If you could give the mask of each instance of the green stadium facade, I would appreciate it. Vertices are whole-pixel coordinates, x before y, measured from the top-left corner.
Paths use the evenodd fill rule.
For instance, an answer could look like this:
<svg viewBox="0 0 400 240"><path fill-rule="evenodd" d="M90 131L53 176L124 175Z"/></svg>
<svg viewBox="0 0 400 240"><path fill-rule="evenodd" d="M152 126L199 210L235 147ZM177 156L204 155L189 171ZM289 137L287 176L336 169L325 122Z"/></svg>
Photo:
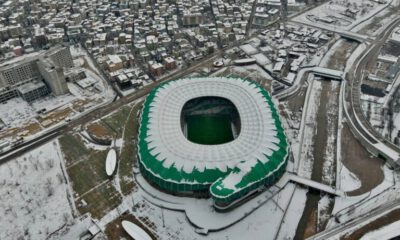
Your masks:
<svg viewBox="0 0 400 240"><path fill-rule="evenodd" d="M225 207L242 199L264 186L271 186L284 174L287 164L289 147L279 115L269 94L255 82L239 78L209 77L205 78L190 78L171 81L162 84L157 87L147 96L141 113L138 143L139 166L142 174L152 185L170 193L181 195L194 194L211 195L216 206ZM206 96L214 96L226 98L232 102L238 110L241 123L241 131L238 137L231 142L217 145L203 145L190 142L184 135L180 126L180 116L184 103L192 99Z"/></svg>

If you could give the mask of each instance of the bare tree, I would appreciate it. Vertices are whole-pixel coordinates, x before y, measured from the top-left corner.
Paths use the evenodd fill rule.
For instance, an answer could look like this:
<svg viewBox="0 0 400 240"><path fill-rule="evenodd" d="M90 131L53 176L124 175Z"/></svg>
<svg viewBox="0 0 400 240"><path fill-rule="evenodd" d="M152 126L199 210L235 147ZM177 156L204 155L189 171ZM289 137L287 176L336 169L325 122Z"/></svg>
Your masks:
<svg viewBox="0 0 400 240"><path fill-rule="evenodd" d="M64 182L64 178L62 174L61 173L57 173L57 178L59 182L59 184L62 184Z"/></svg>
<svg viewBox="0 0 400 240"><path fill-rule="evenodd" d="M25 207L25 208L27 212L27 214L30 214L32 211L32 209L28 206Z"/></svg>
<svg viewBox="0 0 400 240"><path fill-rule="evenodd" d="M50 169L54 167L54 159L48 159L46 162L46 164L49 170Z"/></svg>
<svg viewBox="0 0 400 240"><path fill-rule="evenodd" d="M33 163L33 166L36 171L38 171L38 161L37 161Z"/></svg>
<svg viewBox="0 0 400 240"><path fill-rule="evenodd" d="M53 185L52 180L51 178L47 178L46 181L46 185L45 187L48 197L52 196L54 193L54 189Z"/></svg>
<svg viewBox="0 0 400 240"><path fill-rule="evenodd" d="M69 219L69 214L68 213L64 213L63 216L63 220L65 224L67 224Z"/></svg>

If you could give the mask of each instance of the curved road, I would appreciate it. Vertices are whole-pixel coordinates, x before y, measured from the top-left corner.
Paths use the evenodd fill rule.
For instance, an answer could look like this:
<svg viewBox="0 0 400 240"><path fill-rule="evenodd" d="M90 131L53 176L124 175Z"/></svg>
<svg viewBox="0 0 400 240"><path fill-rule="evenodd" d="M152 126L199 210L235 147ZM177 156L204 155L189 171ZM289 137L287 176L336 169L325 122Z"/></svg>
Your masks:
<svg viewBox="0 0 400 240"><path fill-rule="evenodd" d="M349 115L357 130L373 144L377 143L380 141L399 153L399 148L385 139L371 126L365 117L360 105L360 86L364 77L364 70L370 61L374 61L377 57L382 47L385 43L396 26L397 27L400 22L400 18L393 21L382 34L379 38L372 42L372 43L357 59L354 64L355 68L352 73L350 72L351 81L346 82L346 99L350 104L350 111ZM377 206L369 212L347 222L341 223L334 227L321 232L307 239L334 239L339 238L340 234L355 227L363 224L367 222L371 219L377 218L399 207L398 200L394 201L390 201Z"/></svg>
<svg viewBox="0 0 400 240"><path fill-rule="evenodd" d="M377 39L372 42L371 46L364 51L356 61L354 65L357 67L348 75L350 81L346 82L346 101L350 103L350 115L351 119L355 124L359 132L361 132L364 137L369 140L372 144L376 144L380 141L396 152L400 153L399 147L382 137L383 136L374 129L366 118L361 107L361 99L360 101L361 93L361 85L363 80L365 76L365 70L369 64L377 58L379 54L381 49L391 34L394 28L398 26L400 22L400 18L396 18L387 28Z"/></svg>
<svg viewBox="0 0 400 240"><path fill-rule="evenodd" d="M59 126L47 131L47 132L33 139L27 141L15 147L0 154L0 165L16 157L57 137L62 134L71 130L78 126L82 125L102 116L106 115L125 105L137 100L146 95L156 86L162 82L181 77L193 72L196 68L205 63L212 60L212 59L220 54L224 49L216 52L205 59L190 67L167 76L140 89L131 95L121 98L106 105L101 105L89 112L74 119L70 122Z"/></svg>

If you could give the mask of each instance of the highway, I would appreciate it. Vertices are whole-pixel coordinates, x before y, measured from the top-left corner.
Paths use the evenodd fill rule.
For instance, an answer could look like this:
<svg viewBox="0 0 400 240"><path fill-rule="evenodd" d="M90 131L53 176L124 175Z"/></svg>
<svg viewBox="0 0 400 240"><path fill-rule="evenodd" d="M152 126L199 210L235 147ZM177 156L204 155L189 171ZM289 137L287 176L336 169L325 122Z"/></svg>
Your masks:
<svg viewBox="0 0 400 240"><path fill-rule="evenodd" d="M360 105L360 85L364 77L364 71L368 65L370 63L376 60L381 49L393 31L400 23L400 18L398 18L393 21L377 39L372 42L369 46L357 59L354 63L355 68L351 69L354 71L348 73L348 78L346 82L346 102L348 102L350 119L361 134L373 144L375 144L381 141L398 152L398 147L382 138L378 132L372 127L366 119ZM399 207L398 200L394 200L378 205L370 211L358 217L337 225L331 228L321 232L307 239L324 239L339 238L339 235L353 228L364 224L373 219L375 219ZM345 103L344 107L347 107Z"/></svg>
<svg viewBox="0 0 400 240"><path fill-rule="evenodd" d="M258 35L259 29L252 34L250 34L249 28L245 38L238 41L234 44L223 48L216 51L212 54L203 59L191 66L164 77L142 88L128 96L123 97L109 104L101 106L85 114L73 119L71 122L58 126L35 138L27 141L11 149L0 153L0 165L28 151L56 138L61 135L81 125L83 125L100 117L108 114L123 106L143 97L147 95L151 90L162 82L180 78L193 72L200 66L213 60L218 56L220 56L228 49L241 45L253 37ZM319 5L318 5L302 10L297 14L290 17L289 20ZM255 11L256 4L254 4L251 15L251 19L253 18ZM102 76L110 83L106 76ZM252 24L248 24L250 28ZM110 85L114 88L113 84ZM104 73L100 71L102 75Z"/></svg>
<svg viewBox="0 0 400 240"><path fill-rule="evenodd" d="M367 41L373 40L372 38L358 33L346 30L341 30L334 28L336 27L322 26L318 26L308 23L303 22L296 20L292 20L290 21L297 24L301 24L310 27L315 28L319 28L328 31L338 34L342 38L354 41L361 43Z"/></svg>
<svg viewBox="0 0 400 240"><path fill-rule="evenodd" d="M336 238L340 235L344 233L348 230L353 229L351 228L362 226L367 223L371 220L378 218L400 207L398 203L398 199L385 203L375 208L361 216L359 218L353 219L343 224L339 224L339 225L335 227L319 233L307 239L312 240L322 239L321 240Z"/></svg>
<svg viewBox="0 0 400 240"><path fill-rule="evenodd" d="M398 152L400 152L400 149L395 145L381 136L369 122L366 118L361 107L361 85L363 80L365 76L365 71L368 65L376 60L382 47L385 43L391 34L394 28L398 26L400 22L400 18L398 18L393 21L381 35L371 43L371 44L360 56L355 62L353 72L348 74L347 84L346 89L346 101L350 103L350 111L349 111L351 119L355 124L364 137L368 139L371 143L375 144L379 141L385 144L389 147Z"/></svg>

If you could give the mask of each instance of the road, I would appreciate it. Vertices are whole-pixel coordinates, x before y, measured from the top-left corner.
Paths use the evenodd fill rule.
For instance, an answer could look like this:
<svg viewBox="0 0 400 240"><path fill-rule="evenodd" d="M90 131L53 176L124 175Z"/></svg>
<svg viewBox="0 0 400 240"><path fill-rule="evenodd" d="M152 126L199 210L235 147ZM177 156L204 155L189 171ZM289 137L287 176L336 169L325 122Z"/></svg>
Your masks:
<svg viewBox="0 0 400 240"><path fill-rule="evenodd" d="M161 83L170 80L182 77L191 73L197 68L202 65L212 60L224 51L226 49L221 49L205 59L190 67L167 76L140 89L134 93L126 97L121 98L107 105L99 107L96 109L86 114L80 116L74 119L70 122L59 126L54 128L43 134L34 139L25 142L21 144L14 148L4 152L0 156L0 165L14 158L59 136L81 125L83 125L95 119L108 114L123 106L132 102L145 96L155 87Z"/></svg>
<svg viewBox="0 0 400 240"><path fill-rule="evenodd" d="M400 207L397 198L396 200L380 205L381 206L375 208L358 218L339 225L335 227L325 231L319 233L307 239L317 240L321 239L322 240L335 238L344 233L348 230L353 229L351 228L362 226L369 221L384 215Z"/></svg>
<svg viewBox="0 0 400 240"><path fill-rule="evenodd" d="M394 145L384 139L380 135L369 123L365 118L364 114L360 106L360 85L364 77L364 70L371 61L375 61L382 47L385 43L394 29L400 22L400 18L393 21L377 39L373 41L369 47L361 54L354 64L355 67L353 71L348 73L350 78L346 83L346 99L350 104L350 116L351 120L359 131L369 140L373 143L377 143L377 140L381 141L388 146L393 148ZM362 224L365 223L399 207L398 201L390 201L377 206L376 208L356 218L319 233L309 238L310 239L325 239L336 238L342 233Z"/></svg>
<svg viewBox="0 0 400 240"><path fill-rule="evenodd" d="M246 36L249 36L250 34L250 32L254 19L255 12L258 0L256 0L253 2L251 14L248 22L246 26Z"/></svg>
<svg viewBox="0 0 400 240"><path fill-rule="evenodd" d="M0 165L24 153L58 137L59 136L77 127L85 124L93 120L106 115L127 104L128 104L145 96L155 87L161 83L167 81L180 78L194 72L200 66L213 61L216 57L220 56L228 49L239 46L258 34L258 30L252 34L232 45L222 48L191 66L164 77L138 90L130 95L121 98L107 105L101 106L90 112L73 119L71 122L58 126L31 140L25 142L9 150L0 153Z"/></svg>
<svg viewBox="0 0 400 240"><path fill-rule="evenodd" d="M355 124L360 133L372 143L375 144L379 141L385 144L389 147L398 152L400 152L398 147L392 143L381 136L369 122L366 118L361 107L361 99L360 101L361 93L361 85L363 80L365 76L365 70L370 62L376 60L382 47L385 43L391 34L394 28L398 26L400 22L400 18L398 18L393 21L379 37L373 41L369 48L366 49L355 62L356 67L353 72L348 74L349 80L348 78L346 89L346 99L350 104L350 115L351 119Z"/></svg>
<svg viewBox="0 0 400 240"><path fill-rule="evenodd" d="M222 54L228 49L241 45L245 42L253 37L258 35L259 31L255 31L252 35L249 30L245 38L238 41L234 44L218 50L214 53L197 63L186 69L181 70L160 79L146 86L132 94L126 97L123 97L105 106L103 106L77 118L73 119L70 123L59 126L47 132L12 149L0 153L0 165L16 157L57 137L73 129L78 126L82 125L102 116L106 115L110 113L124 105L128 104L148 94L151 90L162 82L174 79L177 79L195 71L200 66L211 61ZM253 17L256 4L254 4L252 10L252 19ZM299 12L298 14L301 14L311 9L309 8ZM297 16L296 14L288 19L289 20ZM248 24L250 28L252 24ZM312 7L313 8L319 5Z"/></svg>

